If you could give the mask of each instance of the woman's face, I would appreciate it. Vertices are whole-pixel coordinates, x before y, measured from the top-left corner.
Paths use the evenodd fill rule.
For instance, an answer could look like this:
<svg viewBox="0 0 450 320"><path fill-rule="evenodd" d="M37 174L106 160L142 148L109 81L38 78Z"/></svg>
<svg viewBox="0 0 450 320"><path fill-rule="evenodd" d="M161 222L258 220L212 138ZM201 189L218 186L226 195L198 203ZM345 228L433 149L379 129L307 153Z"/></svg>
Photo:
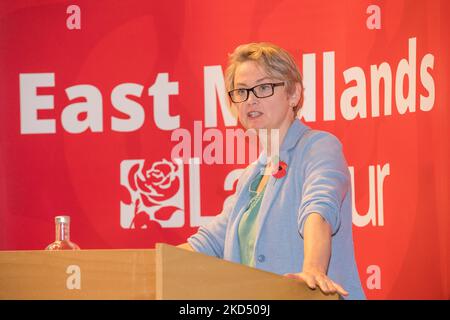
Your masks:
<svg viewBox="0 0 450 320"><path fill-rule="evenodd" d="M239 103L233 103L237 106L240 123L247 129L288 129L294 119L293 114L292 106L295 102L295 99L287 95L285 86L278 86L274 88L274 95L264 98L258 98L250 91L247 101ZM272 78L254 61L246 61L237 66L234 79L234 89L245 88L251 88L257 85L265 83L278 83L283 81Z"/></svg>

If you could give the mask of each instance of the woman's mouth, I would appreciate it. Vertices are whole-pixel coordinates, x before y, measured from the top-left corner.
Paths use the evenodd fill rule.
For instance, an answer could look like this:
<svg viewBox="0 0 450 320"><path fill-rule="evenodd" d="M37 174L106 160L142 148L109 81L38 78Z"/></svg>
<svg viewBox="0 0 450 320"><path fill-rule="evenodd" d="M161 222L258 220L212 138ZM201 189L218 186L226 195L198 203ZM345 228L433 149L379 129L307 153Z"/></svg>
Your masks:
<svg viewBox="0 0 450 320"><path fill-rule="evenodd" d="M262 114L263 116L263 113L258 111L251 111L247 113L247 117L251 119L255 119L261 116Z"/></svg>

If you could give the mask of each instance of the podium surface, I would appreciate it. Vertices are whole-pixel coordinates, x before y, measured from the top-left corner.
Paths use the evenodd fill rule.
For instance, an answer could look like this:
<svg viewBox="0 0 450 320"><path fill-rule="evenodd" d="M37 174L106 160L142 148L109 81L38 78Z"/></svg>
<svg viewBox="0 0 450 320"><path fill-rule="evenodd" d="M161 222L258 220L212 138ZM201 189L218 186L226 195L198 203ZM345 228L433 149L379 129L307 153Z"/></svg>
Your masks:
<svg viewBox="0 0 450 320"><path fill-rule="evenodd" d="M32 251L0 251L0 299L56 299L60 300L71 299L124 299L219 300L265 300L338 299L338 294L326 295L319 290L311 290L303 283L275 274L164 244L158 244L155 249L120 250Z"/></svg>

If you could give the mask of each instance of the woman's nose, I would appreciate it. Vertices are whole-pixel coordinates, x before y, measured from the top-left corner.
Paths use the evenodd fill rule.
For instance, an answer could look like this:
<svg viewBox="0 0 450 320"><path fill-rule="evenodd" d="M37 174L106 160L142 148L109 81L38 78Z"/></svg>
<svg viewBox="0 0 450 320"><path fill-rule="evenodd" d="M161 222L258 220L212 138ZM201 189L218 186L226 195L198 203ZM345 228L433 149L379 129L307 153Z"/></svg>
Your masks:
<svg viewBox="0 0 450 320"><path fill-rule="evenodd" d="M258 102L259 100L258 96L257 98L253 91L250 91L249 94L248 98L246 102L249 104L254 104Z"/></svg>

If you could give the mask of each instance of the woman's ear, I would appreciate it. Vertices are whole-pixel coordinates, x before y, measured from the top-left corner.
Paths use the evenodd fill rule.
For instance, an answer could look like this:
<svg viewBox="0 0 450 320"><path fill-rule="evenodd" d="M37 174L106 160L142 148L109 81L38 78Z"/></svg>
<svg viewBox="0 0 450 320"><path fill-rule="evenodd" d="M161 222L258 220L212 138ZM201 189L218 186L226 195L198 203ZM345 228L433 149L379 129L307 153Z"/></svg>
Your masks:
<svg viewBox="0 0 450 320"><path fill-rule="evenodd" d="M295 83L295 88L294 92L290 95L289 100L289 104L295 106L296 106L302 101L300 101L302 93L302 87L300 83Z"/></svg>

